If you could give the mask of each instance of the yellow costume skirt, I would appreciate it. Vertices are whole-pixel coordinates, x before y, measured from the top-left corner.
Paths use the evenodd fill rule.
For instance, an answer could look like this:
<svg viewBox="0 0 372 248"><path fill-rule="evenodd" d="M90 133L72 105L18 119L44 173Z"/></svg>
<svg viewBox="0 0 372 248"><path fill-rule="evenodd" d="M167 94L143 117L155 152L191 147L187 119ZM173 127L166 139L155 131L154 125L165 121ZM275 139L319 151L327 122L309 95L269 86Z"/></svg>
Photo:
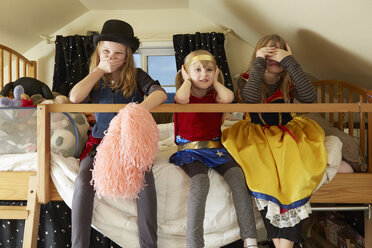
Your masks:
<svg viewBox="0 0 372 248"><path fill-rule="evenodd" d="M222 142L228 151L242 168L245 174L247 184L254 197L274 202L284 209L292 209L304 205L309 199L312 193L321 181L327 165L327 156L324 144L324 130L315 122L305 117L299 116L295 116L284 127L276 126L262 126L259 124L251 123L250 120L242 120L238 122L231 127L224 130L222 134Z"/></svg>

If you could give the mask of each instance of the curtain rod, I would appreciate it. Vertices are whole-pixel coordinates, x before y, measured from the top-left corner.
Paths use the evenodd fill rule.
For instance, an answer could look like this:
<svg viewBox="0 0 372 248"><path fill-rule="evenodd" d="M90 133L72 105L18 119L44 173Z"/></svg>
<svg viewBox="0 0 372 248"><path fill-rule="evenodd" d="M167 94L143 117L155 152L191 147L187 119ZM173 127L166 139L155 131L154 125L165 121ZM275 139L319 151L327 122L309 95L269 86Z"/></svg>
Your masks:
<svg viewBox="0 0 372 248"><path fill-rule="evenodd" d="M229 34L233 32L232 29L228 29L223 32L223 33L225 37L229 35Z"/></svg>
<svg viewBox="0 0 372 248"><path fill-rule="evenodd" d="M51 40L55 37L53 36L52 36L44 34L40 34L40 38L41 38L45 41L46 41L47 44L54 44L55 40Z"/></svg>

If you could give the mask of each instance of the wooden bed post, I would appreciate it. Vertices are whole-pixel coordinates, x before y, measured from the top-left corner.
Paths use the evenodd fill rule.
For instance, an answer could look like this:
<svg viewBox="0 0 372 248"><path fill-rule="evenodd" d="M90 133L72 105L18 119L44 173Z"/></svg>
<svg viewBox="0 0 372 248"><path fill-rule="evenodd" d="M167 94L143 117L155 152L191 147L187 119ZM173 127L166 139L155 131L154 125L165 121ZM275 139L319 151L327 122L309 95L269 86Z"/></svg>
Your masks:
<svg viewBox="0 0 372 248"><path fill-rule="evenodd" d="M37 78L37 66L36 61L29 61L29 63L27 63L27 67L25 71L24 70L25 76L35 78Z"/></svg>
<svg viewBox="0 0 372 248"><path fill-rule="evenodd" d="M50 181L50 161L51 157L50 148L50 114L48 110L47 112L48 105L37 105L37 142L38 160L37 177L38 183L37 194L39 203L46 203L50 201L51 197L50 190L51 186Z"/></svg>
<svg viewBox="0 0 372 248"><path fill-rule="evenodd" d="M37 246L38 230L40 214L40 204L37 199L37 179L36 175L32 175L29 179L29 187L27 205L27 217L25 220L25 224L23 244L23 248L36 248Z"/></svg>
<svg viewBox="0 0 372 248"><path fill-rule="evenodd" d="M0 48L0 89L1 91L4 85L4 56L3 49Z"/></svg>
<svg viewBox="0 0 372 248"><path fill-rule="evenodd" d="M372 173L372 112L367 112L368 131L367 155L368 153L368 173ZM368 211L369 215L365 215L364 222L366 223L364 224L365 230L365 247L372 247L372 219L370 215L371 215L371 204L367 205L369 206L370 211ZM372 91L369 91L367 95L368 99L368 103L372 103Z"/></svg>

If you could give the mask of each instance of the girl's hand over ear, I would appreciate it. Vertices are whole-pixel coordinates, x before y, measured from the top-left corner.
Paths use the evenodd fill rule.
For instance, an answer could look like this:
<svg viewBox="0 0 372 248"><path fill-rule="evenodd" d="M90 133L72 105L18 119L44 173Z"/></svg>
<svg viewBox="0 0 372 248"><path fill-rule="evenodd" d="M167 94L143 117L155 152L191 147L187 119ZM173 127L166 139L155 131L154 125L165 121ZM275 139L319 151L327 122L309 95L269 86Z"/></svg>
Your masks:
<svg viewBox="0 0 372 248"><path fill-rule="evenodd" d="M182 76L184 80L184 81L189 80L191 81L191 78L189 74L185 68L184 65L182 65L181 70Z"/></svg>
<svg viewBox="0 0 372 248"><path fill-rule="evenodd" d="M216 68L214 78L213 85L215 88L215 84L220 83L218 82L218 78L220 71L220 70L217 66Z"/></svg>

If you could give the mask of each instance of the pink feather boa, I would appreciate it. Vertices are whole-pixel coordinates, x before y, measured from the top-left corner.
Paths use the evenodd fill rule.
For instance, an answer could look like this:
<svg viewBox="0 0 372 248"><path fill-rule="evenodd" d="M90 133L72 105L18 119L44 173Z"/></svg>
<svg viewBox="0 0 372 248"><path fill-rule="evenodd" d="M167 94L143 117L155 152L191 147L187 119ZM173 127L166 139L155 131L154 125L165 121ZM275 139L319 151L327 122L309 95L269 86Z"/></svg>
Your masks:
<svg viewBox="0 0 372 248"><path fill-rule="evenodd" d="M158 150L159 134L158 128L150 112L135 103L131 103L119 111L118 115L112 119L103 139L97 149L92 175L93 175L91 183L94 187L99 198L104 197L115 200L128 198L131 199L138 197L138 194L144 186L144 172L150 170L155 159Z"/></svg>

